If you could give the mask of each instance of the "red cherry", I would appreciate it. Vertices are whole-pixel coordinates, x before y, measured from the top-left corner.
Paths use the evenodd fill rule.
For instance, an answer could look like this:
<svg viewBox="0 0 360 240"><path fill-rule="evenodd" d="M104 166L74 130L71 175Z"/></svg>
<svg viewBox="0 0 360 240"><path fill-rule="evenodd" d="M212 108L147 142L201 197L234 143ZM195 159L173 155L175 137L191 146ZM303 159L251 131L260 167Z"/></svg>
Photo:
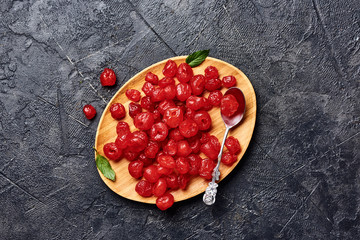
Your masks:
<svg viewBox="0 0 360 240"><path fill-rule="evenodd" d="M158 83L158 76L152 73L153 72L148 72L145 77L145 81L146 81L152 84L157 85Z"/></svg>
<svg viewBox="0 0 360 240"><path fill-rule="evenodd" d="M140 104L133 102L132 101L129 105L129 114L131 118L133 118L138 114L142 112L142 108L141 108Z"/></svg>
<svg viewBox="0 0 360 240"><path fill-rule="evenodd" d="M158 173L161 175L170 175L173 171L174 170L170 168L166 168L160 165L158 165L157 168Z"/></svg>
<svg viewBox="0 0 360 240"><path fill-rule="evenodd" d="M198 136L199 135L195 135L195 136L188 139L188 142L190 147L192 151L192 153L198 153L200 151L201 145L200 140Z"/></svg>
<svg viewBox="0 0 360 240"><path fill-rule="evenodd" d="M157 162L162 166L166 168L172 169L175 168L175 160L169 155L162 155L157 157Z"/></svg>
<svg viewBox="0 0 360 240"><path fill-rule="evenodd" d="M172 206L174 202L174 198L172 194L168 193L166 193L162 196L157 198L156 203L157 207L161 210L164 211L171 207Z"/></svg>
<svg viewBox="0 0 360 240"><path fill-rule="evenodd" d="M221 162L226 165L230 166L237 161L237 159L236 155L234 155L229 152L224 152L221 159Z"/></svg>
<svg viewBox="0 0 360 240"><path fill-rule="evenodd" d="M222 82L223 86L228 88L232 87L236 85L236 79L235 77L231 75L232 76L227 76L223 77Z"/></svg>
<svg viewBox="0 0 360 240"><path fill-rule="evenodd" d="M193 95L189 97L186 101L186 107L191 109L195 111L200 109L204 106L204 102L203 97L200 97L194 96Z"/></svg>
<svg viewBox="0 0 360 240"><path fill-rule="evenodd" d="M216 164L213 160L209 159L206 158L201 161L201 165L199 171L199 176L204 178L205 179L209 180L213 178L212 177L213 170L216 165Z"/></svg>
<svg viewBox="0 0 360 240"><path fill-rule="evenodd" d="M156 141L161 141L165 140L168 134L168 129L166 125L164 123L160 122L153 125L150 130L150 136L151 140Z"/></svg>
<svg viewBox="0 0 360 240"><path fill-rule="evenodd" d="M95 117L96 113L96 109L91 105L86 105L83 107L83 111L87 119L89 119L89 120Z"/></svg>
<svg viewBox="0 0 360 240"><path fill-rule="evenodd" d="M210 115L205 111L199 111L194 115L193 119L197 125L200 131L201 130L208 130L210 128L212 121Z"/></svg>
<svg viewBox="0 0 360 240"><path fill-rule="evenodd" d="M167 177L166 175L167 186L171 189L176 190L174 189L178 189L179 186L178 183L177 175L174 173L169 174Z"/></svg>
<svg viewBox="0 0 360 240"><path fill-rule="evenodd" d="M115 85L116 81L116 76L113 70L108 68L105 68L103 72L101 73L100 77L100 81L102 86L111 86Z"/></svg>
<svg viewBox="0 0 360 240"><path fill-rule="evenodd" d="M190 166L190 165L187 158L183 157L178 157L176 160L176 170L181 174L185 174L189 172Z"/></svg>
<svg viewBox="0 0 360 240"><path fill-rule="evenodd" d="M207 132L202 132L201 135L202 133L200 140L200 141L202 144L208 142L210 138L210 134Z"/></svg>
<svg viewBox="0 0 360 240"><path fill-rule="evenodd" d="M126 93L125 93L128 99L132 101L136 102L140 101L141 95L141 94L138 90L134 89L130 89L126 90Z"/></svg>
<svg viewBox="0 0 360 240"><path fill-rule="evenodd" d="M165 98L171 100L175 98L176 96L176 86L174 85L169 85L165 87L164 90Z"/></svg>
<svg viewBox="0 0 360 240"><path fill-rule="evenodd" d="M120 120L117 124L116 129L117 134L119 135L123 135L127 133L130 133L130 128L128 123L121 121Z"/></svg>
<svg viewBox="0 0 360 240"><path fill-rule="evenodd" d="M135 178L141 178L143 174L142 172L144 165L144 164L141 160L138 160L130 162L128 166L128 170L131 176Z"/></svg>
<svg viewBox="0 0 360 240"><path fill-rule="evenodd" d="M166 109L165 113L164 111L163 121L171 128L176 128L183 120L183 112L180 108L176 107L169 107L171 108Z"/></svg>
<svg viewBox="0 0 360 240"><path fill-rule="evenodd" d="M218 72L217 68L213 66L208 66L205 70L205 77L207 80L210 79L218 78L219 75Z"/></svg>
<svg viewBox="0 0 360 240"><path fill-rule="evenodd" d="M179 83L176 87L176 96L178 100L182 101L186 101L191 95L191 86L186 83Z"/></svg>
<svg viewBox="0 0 360 240"><path fill-rule="evenodd" d="M131 135L130 131L127 133L123 133L125 134L118 135L115 141L115 145L116 144L118 148L123 149L127 148L128 146Z"/></svg>
<svg viewBox="0 0 360 240"><path fill-rule="evenodd" d="M148 197L152 196L152 184L149 182L145 180L140 180L136 185L135 190L138 194L144 197Z"/></svg>
<svg viewBox="0 0 360 240"><path fill-rule="evenodd" d="M164 100L165 98L165 94L164 89L160 88L155 88L152 93L151 98L152 101L155 102L159 102Z"/></svg>
<svg viewBox="0 0 360 240"><path fill-rule="evenodd" d="M160 177L160 176L157 170L157 167L153 165L149 165L151 166L146 167L143 174L144 178L151 183L155 183Z"/></svg>
<svg viewBox="0 0 360 240"><path fill-rule="evenodd" d="M186 140L182 140L177 143L177 156L181 157L185 157L189 155L192 151L187 141Z"/></svg>
<svg viewBox="0 0 360 240"><path fill-rule="evenodd" d="M159 179L153 186L153 187L152 191L154 196L159 197L163 196L165 193L167 189L167 185L166 180L165 178L159 178Z"/></svg>
<svg viewBox="0 0 360 240"><path fill-rule="evenodd" d="M110 106L110 111L111 115L114 119L119 120L125 117L125 113L126 114L124 106L120 103L115 103Z"/></svg>
<svg viewBox="0 0 360 240"><path fill-rule="evenodd" d="M199 170L201 166L201 163L202 159L199 155L195 154L190 154L187 158L189 162L190 168L188 173L192 175L197 175L199 174Z"/></svg>
<svg viewBox="0 0 360 240"><path fill-rule="evenodd" d="M235 137L231 136L229 137L225 140L225 145L231 154L238 155L240 153L241 149L239 141Z"/></svg>
<svg viewBox="0 0 360 240"><path fill-rule="evenodd" d="M179 188L184 190L185 188L186 190L187 185L190 180L190 176L187 174L180 174L178 177Z"/></svg>
<svg viewBox="0 0 360 240"><path fill-rule="evenodd" d="M175 140L172 139L171 138L163 148L165 154L172 156L176 155L177 151L177 144Z"/></svg>
<svg viewBox="0 0 360 240"><path fill-rule="evenodd" d="M184 138L181 134L178 128L174 128L176 129L173 129L170 131L169 138L174 140L177 141L183 140Z"/></svg>
<svg viewBox="0 0 360 240"><path fill-rule="evenodd" d="M178 68L177 71L176 76L180 83L181 82L185 83L189 81L194 76L192 68L186 63L181 63Z"/></svg>
<svg viewBox="0 0 360 240"><path fill-rule="evenodd" d="M164 76L169 77L174 77L176 75L177 67L176 63L173 61L169 59L166 63L163 70L162 71L164 75Z"/></svg>
<svg viewBox="0 0 360 240"><path fill-rule="evenodd" d="M155 87L149 82L145 82L142 88L142 91L146 94L144 95L149 96L151 97L155 89Z"/></svg>
<svg viewBox="0 0 360 240"><path fill-rule="evenodd" d="M179 126L179 130L181 134L182 135L187 138L189 138L195 136L197 133L199 128L195 121L194 121L190 119L187 119L182 122L181 122Z"/></svg>
<svg viewBox="0 0 360 240"><path fill-rule="evenodd" d="M216 90L212 92L211 91L208 97L208 99L211 105L215 106L219 106L222 98L223 96L222 92L218 90Z"/></svg>
<svg viewBox="0 0 360 240"><path fill-rule="evenodd" d="M222 87L222 83L221 83L220 79L216 78L211 78L213 79L207 79L205 85L205 89L211 92L212 91L214 91L221 88Z"/></svg>
<svg viewBox="0 0 360 240"><path fill-rule="evenodd" d="M196 95L201 95L203 93L205 86L205 77L202 75L194 75L190 81L190 84L192 91L193 94Z"/></svg>
<svg viewBox="0 0 360 240"><path fill-rule="evenodd" d="M166 99L162 101L161 100L160 104L159 104L157 109L160 113L160 114L164 115L164 113L168 108L172 108L176 107L175 103L171 100Z"/></svg>
<svg viewBox="0 0 360 240"><path fill-rule="evenodd" d="M139 155L140 154L139 152L135 152L133 151L129 148L125 148L123 151L123 154L126 159L130 161L132 161L136 159Z"/></svg>
<svg viewBox="0 0 360 240"><path fill-rule="evenodd" d="M116 161L120 159L122 154L122 150L119 148L117 146L114 142L109 143L105 144L103 148L103 153L104 151L105 156L111 160Z"/></svg>
<svg viewBox="0 0 360 240"><path fill-rule="evenodd" d="M160 86L158 87L165 88L167 86L171 85L175 85L175 81L174 78L170 77L165 77L161 79L161 81L160 79L158 85Z"/></svg>
<svg viewBox="0 0 360 240"><path fill-rule="evenodd" d="M221 113L225 116L230 117L235 114L239 106L239 104L234 96L230 94L226 95L221 99Z"/></svg>
<svg viewBox="0 0 360 240"><path fill-rule="evenodd" d="M141 107L151 112L154 111L155 107L155 104L152 102L150 97L148 96L146 96L142 98L141 101Z"/></svg>
<svg viewBox="0 0 360 240"><path fill-rule="evenodd" d="M142 161L144 163L144 167L146 167L152 164L153 163L153 159L146 157L147 156L143 153L138 156L138 160Z"/></svg>
<svg viewBox="0 0 360 240"><path fill-rule="evenodd" d="M148 141L148 137L146 133L142 131L136 131L132 133L131 134L128 144L129 150L131 150L133 152L139 152L143 150L147 147Z"/></svg>
<svg viewBox="0 0 360 240"><path fill-rule="evenodd" d="M157 154L160 149L160 147L158 143L159 142L151 141L151 139L148 143L147 147L145 148L144 153L147 158L155 158Z"/></svg>
<svg viewBox="0 0 360 240"><path fill-rule="evenodd" d="M221 146L219 141L216 136L211 135L209 138L209 141L201 145L201 152L203 152L208 158L213 159L211 160L217 159L220 149Z"/></svg>
<svg viewBox="0 0 360 240"><path fill-rule="evenodd" d="M153 114L148 112L143 112L145 113L140 113L136 115L134 119L134 123L135 127L141 130L149 130L154 123L154 119Z"/></svg>

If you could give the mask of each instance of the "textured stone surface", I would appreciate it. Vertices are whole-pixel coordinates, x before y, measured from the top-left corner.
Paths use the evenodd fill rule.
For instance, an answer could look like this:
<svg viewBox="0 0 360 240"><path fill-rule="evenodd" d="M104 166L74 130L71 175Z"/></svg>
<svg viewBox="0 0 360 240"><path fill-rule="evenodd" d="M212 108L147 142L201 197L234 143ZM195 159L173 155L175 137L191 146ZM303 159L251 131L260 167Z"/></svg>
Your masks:
<svg viewBox="0 0 360 240"><path fill-rule="evenodd" d="M359 87L360 61L360 2L356 0L346 1L309 0L303 1L226 0L214 1L195 1L167 0L163 2L139 0L113 1L15 1L5 0L0 3L0 232L2 239L333 239L360 239L360 91ZM217 203L211 207L205 206L200 196L176 204L166 212L159 211L156 207L123 199L108 189L98 176L91 149L102 110L119 87L140 70L162 59L178 55L187 55L194 50L211 48L211 56L230 62L248 74L257 94L258 108L257 122L252 142L238 167L220 186ZM113 68L118 75L116 87L102 88L97 78L104 67ZM99 113L92 122L82 115L82 106L88 103L94 105Z"/></svg>

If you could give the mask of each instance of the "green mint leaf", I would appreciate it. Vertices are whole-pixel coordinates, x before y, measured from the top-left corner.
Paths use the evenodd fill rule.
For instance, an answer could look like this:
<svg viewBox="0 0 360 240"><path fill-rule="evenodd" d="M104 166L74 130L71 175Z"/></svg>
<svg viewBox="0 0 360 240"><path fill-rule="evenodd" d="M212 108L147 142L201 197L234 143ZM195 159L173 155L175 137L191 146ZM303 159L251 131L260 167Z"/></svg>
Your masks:
<svg viewBox="0 0 360 240"><path fill-rule="evenodd" d="M205 60L208 55L210 50L202 50L195 52L189 55L186 59L186 63L190 65L191 67L195 67L199 65Z"/></svg>
<svg viewBox="0 0 360 240"><path fill-rule="evenodd" d="M102 173L105 177L113 181L115 181L115 173L110 164L108 160L103 156L97 153L96 158L96 165L97 167Z"/></svg>

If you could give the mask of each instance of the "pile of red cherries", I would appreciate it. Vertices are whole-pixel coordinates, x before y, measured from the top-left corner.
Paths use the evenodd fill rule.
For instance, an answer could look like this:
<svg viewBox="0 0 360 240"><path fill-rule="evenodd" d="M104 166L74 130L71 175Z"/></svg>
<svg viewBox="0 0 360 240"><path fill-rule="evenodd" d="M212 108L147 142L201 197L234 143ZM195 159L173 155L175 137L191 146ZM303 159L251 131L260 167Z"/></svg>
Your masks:
<svg viewBox="0 0 360 240"><path fill-rule="evenodd" d="M215 166L220 149L220 143L217 137L209 134L212 124L212 120L208 111L214 107L220 107L223 115L230 116L237 110L238 105L236 99L231 95L224 96L220 90L223 86L229 88L236 85L236 80L234 76L224 76L220 81L218 71L214 66L208 66L205 70L204 74L194 75L193 70L187 63L182 63L178 66L174 61L168 59L162 71L164 77L160 79L157 75L150 72L146 73L145 82L141 89L145 96L141 96L141 92L135 89L126 89L126 95L130 101L128 113L133 120L133 124L138 130L131 132L128 122L119 121L116 127L117 137L115 141L105 144L103 150L108 159L115 161L125 158L130 161L128 168L130 175L139 180L134 190L143 197L157 196L156 204L159 209L166 210L174 204L174 198L170 190L185 189L192 177L197 176L210 180ZM239 142L236 138L229 136L225 143L227 149L224 153L221 160L223 164L231 166L237 160L237 156L241 150ZM110 106L111 116L117 120L123 119L126 114L125 107L120 103L115 103ZM202 152L206 155L204 159L198 155ZM207 98L203 96L206 91L210 92Z"/></svg>

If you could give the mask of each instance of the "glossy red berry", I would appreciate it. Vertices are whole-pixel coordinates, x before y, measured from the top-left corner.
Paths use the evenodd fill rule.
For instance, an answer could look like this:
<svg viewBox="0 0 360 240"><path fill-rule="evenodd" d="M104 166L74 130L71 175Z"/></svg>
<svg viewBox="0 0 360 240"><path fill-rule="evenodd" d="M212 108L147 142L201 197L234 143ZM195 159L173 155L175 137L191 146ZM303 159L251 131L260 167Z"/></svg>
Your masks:
<svg viewBox="0 0 360 240"><path fill-rule="evenodd" d="M189 172L190 166L190 165L187 158L183 157L178 157L176 160L176 170L181 174L185 174Z"/></svg>
<svg viewBox="0 0 360 240"><path fill-rule="evenodd" d="M208 99L204 97L203 100L204 101L203 104L203 108L202 109L206 111L207 111L211 110L213 106Z"/></svg>
<svg viewBox="0 0 360 240"><path fill-rule="evenodd" d="M199 174L199 170L201 166L202 159L199 155L195 154L190 154L187 158L189 162L190 168L188 173L192 175L197 175Z"/></svg>
<svg viewBox="0 0 360 240"><path fill-rule="evenodd" d="M155 183L160 177L160 175L157 170L157 167L153 165L151 165L147 167L144 170L144 171L143 175L145 179L151 183Z"/></svg>
<svg viewBox="0 0 360 240"><path fill-rule="evenodd" d="M189 138L195 136L198 132L199 129L198 126L195 121L190 119L187 119L182 122L181 122L179 126L179 130L181 134L182 135L186 138Z"/></svg>
<svg viewBox="0 0 360 240"><path fill-rule="evenodd" d="M138 157L140 153L138 152L133 151L129 148L125 148L123 151L123 154L125 158L129 161L133 161L134 160Z"/></svg>
<svg viewBox="0 0 360 240"><path fill-rule="evenodd" d="M190 108L186 108L185 116L184 114L185 119L193 119L193 118L195 115L195 110L193 110Z"/></svg>
<svg viewBox="0 0 360 240"><path fill-rule="evenodd" d="M156 85L158 84L158 80L159 80L157 75L153 74L152 72L148 72L145 77L145 81L150 83Z"/></svg>
<svg viewBox="0 0 360 240"><path fill-rule="evenodd" d="M205 89L211 92L212 91L214 91L221 88L222 87L222 83L221 83L220 79L216 78L211 78L213 79L207 79L205 85Z"/></svg>
<svg viewBox="0 0 360 240"><path fill-rule="evenodd" d="M175 103L171 100L166 99L162 101L159 104L157 109L160 113L160 114L164 115L165 111L169 108L173 108L176 107Z"/></svg>
<svg viewBox="0 0 360 240"><path fill-rule="evenodd" d="M171 168L175 168L175 161L172 156L168 155L162 155L157 157L157 162L162 166L166 168L173 169Z"/></svg>
<svg viewBox="0 0 360 240"><path fill-rule="evenodd" d="M219 74L217 68L213 66L208 66L205 70L205 77L207 80L210 79L218 78Z"/></svg>
<svg viewBox="0 0 360 240"><path fill-rule="evenodd" d="M149 82L145 82L142 88L142 90L146 96L150 96L151 97L155 89L155 87Z"/></svg>
<svg viewBox="0 0 360 240"><path fill-rule="evenodd" d="M171 100L175 98L176 96L176 86L174 85L169 85L165 87L164 87L163 91L164 91L165 98Z"/></svg>
<svg viewBox="0 0 360 240"><path fill-rule="evenodd" d="M150 136L151 140L156 141L164 141L166 138L168 134L168 129L165 123L159 122L153 125L150 130Z"/></svg>
<svg viewBox="0 0 360 240"><path fill-rule="evenodd" d="M86 105L83 107L83 111L87 119L89 119L89 120L95 117L96 113L96 109L91 105Z"/></svg>
<svg viewBox="0 0 360 240"><path fill-rule="evenodd" d="M196 95L201 95L203 93L205 86L205 77L202 75L194 75L190 81L190 84L192 91L193 94Z"/></svg>
<svg viewBox="0 0 360 240"><path fill-rule="evenodd" d="M148 144L148 137L146 133L142 131L136 131L130 134L128 145L130 151L131 150L133 152L140 152L146 148Z"/></svg>
<svg viewBox="0 0 360 240"><path fill-rule="evenodd" d="M221 100L221 114L225 116L230 117L235 114L239 106L239 103L238 103L236 98L231 94L226 94Z"/></svg>
<svg viewBox="0 0 360 240"><path fill-rule="evenodd" d="M164 153L168 155L172 156L176 155L177 151L177 144L175 140L172 139L171 138L163 148Z"/></svg>
<svg viewBox="0 0 360 240"><path fill-rule="evenodd" d="M142 108L147 110L151 112L154 111L155 107L155 104L152 102L150 97L148 96L146 96L142 98L141 101L141 106Z"/></svg>
<svg viewBox="0 0 360 240"><path fill-rule="evenodd" d="M163 121L171 128L176 128L183 120L183 112L180 108L176 107L169 107L171 108L166 109L165 113L164 111Z"/></svg>
<svg viewBox="0 0 360 240"><path fill-rule="evenodd" d="M187 174L181 174L178 176L178 180L179 188L184 190L184 188L185 190L187 186L189 181L190 181L190 176Z"/></svg>
<svg viewBox="0 0 360 240"><path fill-rule="evenodd" d="M165 178L159 178L159 179L153 186L153 187L152 191L154 196L159 197L163 196L165 193L167 189L167 185L166 180Z"/></svg>
<svg viewBox="0 0 360 240"><path fill-rule="evenodd" d="M133 102L132 101L129 105L129 114L131 118L133 118L138 114L142 112L142 109L140 104Z"/></svg>
<svg viewBox="0 0 360 240"><path fill-rule="evenodd" d="M171 168L166 168L160 165L158 165L157 168L158 173L161 175L166 175L166 176L171 174L173 171L173 169Z"/></svg>
<svg viewBox="0 0 360 240"><path fill-rule="evenodd" d="M182 140L177 143L177 156L181 157L185 157L189 155L192 151L190 147L188 142L186 140Z"/></svg>
<svg viewBox="0 0 360 240"><path fill-rule="evenodd" d="M148 143L148 144L144 151L145 156L149 158L155 158L160 149L160 144L159 146L158 142L152 141L150 140Z"/></svg>
<svg viewBox="0 0 360 240"><path fill-rule="evenodd" d="M120 160L120 159L122 155L122 150L119 148L117 146L114 142L112 142L104 145L103 150L104 153L107 158L114 161Z"/></svg>
<svg viewBox="0 0 360 240"><path fill-rule="evenodd" d="M170 60L168 60L165 65L163 70L162 71L164 76L169 77L174 77L176 75L177 67L176 63L174 61Z"/></svg>
<svg viewBox="0 0 360 240"><path fill-rule="evenodd" d="M127 133L121 134L120 133L117 137L115 141L115 144L119 147L117 148L124 149L128 147L128 146L131 135L130 131Z"/></svg>
<svg viewBox="0 0 360 240"><path fill-rule="evenodd" d="M191 109L195 111L200 109L204 106L204 102L203 97L200 97L194 96L193 95L189 97L186 101L186 107Z"/></svg>
<svg viewBox="0 0 360 240"><path fill-rule="evenodd" d="M153 185L149 182L145 180L140 180L136 185L135 190L138 194L144 197L148 197L152 196L152 189Z"/></svg>
<svg viewBox="0 0 360 240"><path fill-rule="evenodd" d="M188 142L190 147L192 151L192 153L199 153L201 146L200 140L198 136L199 135L195 135L195 136L188 139Z"/></svg>
<svg viewBox="0 0 360 240"><path fill-rule="evenodd" d="M101 73L100 77L100 81L102 86L111 86L115 85L116 81L116 76L113 70L108 68L105 68L103 72Z"/></svg>
<svg viewBox="0 0 360 240"><path fill-rule="evenodd" d="M114 119L119 120L125 117L126 112L124 106L120 103L115 103L110 106L110 111L111 115Z"/></svg>
<svg viewBox="0 0 360 240"><path fill-rule="evenodd" d="M123 135L127 133L130 133L130 128L128 123L121 121L120 120L117 124L116 129L117 134L119 135Z"/></svg>
<svg viewBox="0 0 360 240"><path fill-rule="evenodd" d="M213 170L216 165L216 164L213 160L206 158L201 161L201 165L199 171L199 176L204 178L205 179L209 180L213 178L212 177Z"/></svg>
<svg viewBox="0 0 360 240"><path fill-rule="evenodd" d="M197 125L199 130L208 130L210 128L212 121L210 115L205 111L199 111L194 115L193 119Z"/></svg>
<svg viewBox="0 0 360 240"><path fill-rule="evenodd" d="M178 100L182 101L186 101L191 95L191 86L186 83L179 83L176 87L176 96Z"/></svg>
<svg viewBox="0 0 360 240"><path fill-rule="evenodd" d="M166 179L168 188L173 189L173 190L178 189L179 186L178 183L177 175L174 173L172 173L168 175L167 174Z"/></svg>
<svg viewBox="0 0 360 240"><path fill-rule="evenodd" d="M177 71L176 76L179 81L184 83L189 82L192 77L194 76L192 68L186 63L181 63L177 69Z"/></svg>
<svg viewBox="0 0 360 240"><path fill-rule="evenodd" d="M165 94L164 89L160 88L155 88L152 93L151 98L152 101L155 102L159 102L164 100L165 98Z"/></svg>
<svg viewBox="0 0 360 240"><path fill-rule="evenodd" d="M128 170L131 176L135 178L141 178L143 174L142 172L144 165L144 164L141 160L138 160L130 162L128 166Z"/></svg>
<svg viewBox="0 0 360 240"><path fill-rule="evenodd" d="M200 141L202 144L208 142L210 138L210 134L207 132L202 132L201 135Z"/></svg>
<svg viewBox="0 0 360 240"><path fill-rule="evenodd" d="M134 119L134 123L135 127L141 130L149 130L154 123L154 118L152 113L148 112L143 112L145 113L140 113L136 115Z"/></svg>
<svg viewBox="0 0 360 240"><path fill-rule="evenodd" d="M169 138L174 140L177 141L183 140L184 138L181 134L178 128L174 128L176 129L172 129L169 134Z"/></svg>
<svg viewBox="0 0 360 240"><path fill-rule="evenodd" d="M229 152L224 152L221 159L221 162L226 165L230 166L237 161L237 159L236 155L234 155Z"/></svg>
<svg viewBox="0 0 360 240"><path fill-rule="evenodd" d="M170 77L165 77L161 79L161 81L160 79L158 85L160 86L158 87L165 88L167 86L171 85L175 85L175 81L174 78Z"/></svg>
<svg viewBox="0 0 360 240"><path fill-rule="evenodd" d="M223 77L222 82L223 86L228 88L232 87L236 85L236 79L235 77L231 75L232 76L227 76Z"/></svg>
<svg viewBox="0 0 360 240"><path fill-rule="evenodd" d="M144 167L146 167L152 164L153 163L153 159L151 158L145 157L147 156L143 153L142 153L138 156L138 160L142 161L144 163Z"/></svg>
<svg viewBox="0 0 360 240"><path fill-rule="evenodd" d="M221 144L220 146L219 140L213 135L209 137L209 141L201 145L201 152L202 152L209 158L213 160L217 158L220 150Z"/></svg>
<svg viewBox="0 0 360 240"><path fill-rule="evenodd" d="M141 94L138 90L134 89L130 89L126 90L126 93L125 93L128 99L132 101L136 102L140 101L141 95Z"/></svg>
<svg viewBox="0 0 360 240"><path fill-rule="evenodd" d="M226 139L225 144L226 148L228 149L231 154L235 154L236 155L240 153L241 149L239 141L235 137L231 136Z"/></svg>
<svg viewBox="0 0 360 240"><path fill-rule="evenodd" d="M208 99L211 105L215 106L219 106L222 98L223 96L222 92L218 90L216 90L212 92L211 91L208 97Z"/></svg>
<svg viewBox="0 0 360 240"><path fill-rule="evenodd" d="M172 194L168 193L166 193L162 196L157 198L156 203L157 207L161 210L164 211L171 207L172 206L174 202L174 198Z"/></svg>

